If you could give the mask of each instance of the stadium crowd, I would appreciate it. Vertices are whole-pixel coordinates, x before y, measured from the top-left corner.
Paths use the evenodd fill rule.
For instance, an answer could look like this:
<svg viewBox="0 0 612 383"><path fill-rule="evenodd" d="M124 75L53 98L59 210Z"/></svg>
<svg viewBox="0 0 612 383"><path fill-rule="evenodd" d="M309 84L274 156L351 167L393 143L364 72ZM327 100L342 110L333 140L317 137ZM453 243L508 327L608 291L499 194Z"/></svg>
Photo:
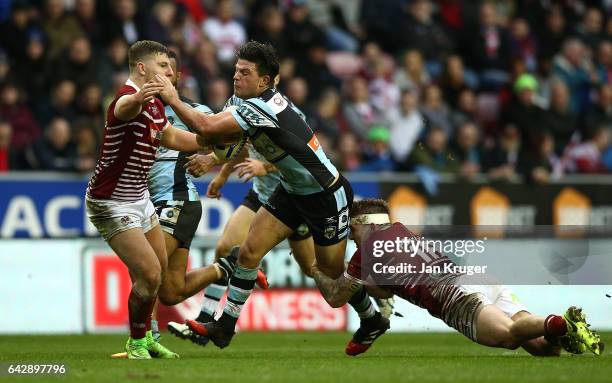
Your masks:
<svg viewBox="0 0 612 383"><path fill-rule="evenodd" d="M481 172L496 180L514 180L517 174L539 184L569 173L608 173L612 168L612 16L612 0L267 0L11 0L0 2L0 172L17 170L92 171L98 154L106 107L128 76L127 49L134 42L145 38L162 42L181 54L181 95L220 111L232 93L234 50L244 42L251 40L273 43L281 56L281 90L302 110L332 161L343 171L414 171L424 176L450 172L468 180Z"/></svg>

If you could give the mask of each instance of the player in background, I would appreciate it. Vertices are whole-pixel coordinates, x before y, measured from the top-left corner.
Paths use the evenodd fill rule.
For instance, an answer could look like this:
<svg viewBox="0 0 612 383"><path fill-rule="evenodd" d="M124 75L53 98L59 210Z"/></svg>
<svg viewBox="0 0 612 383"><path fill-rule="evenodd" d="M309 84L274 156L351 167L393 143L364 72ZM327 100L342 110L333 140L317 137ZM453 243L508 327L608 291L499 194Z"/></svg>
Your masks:
<svg viewBox="0 0 612 383"><path fill-rule="evenodd" d="M157 74L169 82L173 74L166 46L152 41L138 41L129 48L128 57L130 72L128 81L118 92L108 108L101 154L87 188L85 200L88 218L127 267L132 280L132 287L128 301L130 335L125 347L129 359L172 358L179 356L157 342L150 331L151 315L167 264L167 258L163 235L147 186L147 176L154 162L157 149L161 145L175 150L193 152L208 143L197 135L172 127L165 115L163 102L155 96L164 88L153 80ZM226 270L217 263L214 267L219 277L231 274L231 270Z"/></svg>
<svg viewBox="0 0 612 383"><path fill-rule="evenodd" d="M599 356L603 345L598 336L588 329L585 317L580 309L571 306L564 316L552 315L541 317L529 313L526 308L507 287L500 285L463 285L467 280L460 274L401 273L388 276L384 286L379 286L370 273L364 248L369 248L376 239L419 238L400 223L390 223L388 206L385 201L378 199L356 201L351 212L350 230L358 248L350 261L345 273L336 279L330 278L314 266L312 272L326 300L335 308L345 304L356 290L365 286L372 295L382 297L396 295L424 309L473 341L486 346L513 349L521 347L533 355L545 356L560 355L560 343L568 352L581 353L588 349ZM453 261L436 251L418 250L415 257L410 257L407 261L416 266L414 270L422 270L422 266L444 265ZM345 349L348 355L357 355L369 349L369 344L357 344L350 342ZM375 259L383 265L396 265L398 255L391 253ZM402 256L402 262L408 259Z"/></svg>
<svg viewBox="0 0 612 383"><path fill-rule="evenodd" d="M294 232L305 222L313 236L316 261L319 268L332 278L340 276L344 269L344 256L347 242L349 210L353 200L352 188L348 182L329 161L312 130L281 94L276 91L273 82L279 71L278 57L272 46L251 41L238 49L234 78L234 94L243 101L239 107L210 116L181 105L175 90L164 76L157 76L157 80L165 86L161 95L187 125L209 140L227 140L231 137L247 134L255 149L279 170L281 180L279 185L263 207L257 211L245 240L241 246L235 274L231 278L227 303L219 320L209 322L203 325L196 321L186 321L193 331L209 338L219 347L226 347L231 341L239 315L254 286L260 261L275 246ZM390 322L376 311L365 289L360 288L349 301L362 318L361 329L368 334L374 331L382 333L388 329Z"/></svg>
<svg viewBox="0 0 612 383"><path fill-rule="evenodd" d="M205 287L219 279L214 266L209 266L187 271L187 266L190 246L202 216L202 204L196 188L186 167L190 160L197 161L200 168L194 176L200 176L219 163L214 155L202 155L195 152L180 152L160 146L157 151L155 161L149 173L148 182L149 192L159 218L168 257L168 267L162 277L162 281L159 291L159 301L168 306L177 304L194 295ZM181 77L179 56L173 51L169 51L170 64L173 71L171 82L177 88ZM169 121L175 128L190 132L188 128L167 104L164 110ZM203 113L213 114L209 107L184 100L185 104ZM154 310L151 326L154 338L159 340L160 334Z"/></svg>

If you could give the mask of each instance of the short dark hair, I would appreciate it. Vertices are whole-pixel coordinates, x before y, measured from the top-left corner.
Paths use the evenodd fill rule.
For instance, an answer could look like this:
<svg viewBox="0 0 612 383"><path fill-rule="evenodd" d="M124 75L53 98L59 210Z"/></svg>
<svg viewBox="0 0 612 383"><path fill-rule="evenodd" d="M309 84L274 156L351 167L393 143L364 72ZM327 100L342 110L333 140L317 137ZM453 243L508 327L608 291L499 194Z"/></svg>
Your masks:
<svg viewBox="0 0 612 383"><path fill-rule="evenodd" d="M260 76L266 75L270 76L270 84L272 87L274 83L274 79L278 74L280 65L277 53L274 47L267 43L262 43L254 41L249 41L239 48L236 55L238 59L246 60L256 64L257 71Z"/></svg>
<svg viewBox="0 0 612 383"><path fill-rule="evenodd" d="M388 214L390 213L388 205L386 201L382 199L362 199L354 202L350 211L351 218L364 214Z"/></svg>
<svg viewBox="0 0 612 383"><path fill-rule="evenodd" d="M164 45L160 43L154 41L148 40L140 40L131 45L128 51L128 59L130 71L134 69L139 61L141 61L146 57L151 55L160 54L164 54L169 55L168 48Z"/></svg>
<svg viewBox="0 0 612 383"><path fill-rule="evenodd" d="M180 56L177 51L168 49L168 56L170 59L174 59L176 62L176 67L177 71L180 71L181 69L181 61Z"/></svg>

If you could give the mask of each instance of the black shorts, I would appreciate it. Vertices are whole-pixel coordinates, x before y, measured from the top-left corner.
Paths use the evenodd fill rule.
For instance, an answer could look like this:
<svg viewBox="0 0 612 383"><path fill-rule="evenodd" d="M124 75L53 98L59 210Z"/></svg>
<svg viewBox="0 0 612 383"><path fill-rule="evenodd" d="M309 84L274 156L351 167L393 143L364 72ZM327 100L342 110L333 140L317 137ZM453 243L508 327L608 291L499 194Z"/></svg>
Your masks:
<svg viewBox="0 0 612 383"><path fill-rule="evenodd" d="M247 194L244 199L241 205L246 207L256 213L263 204L259 199L258 193L251 189ZM312 235L307 225L303 223L297 227L289 238L289 240L294 241L299 241L307 239L311 237Z"/></svg>
<svg viewBox="0 0 612 383"><path fill-rule="evenodd" d="M156 210L162 230L176 238L179 243L179 248L189 249L202 215L202 205L200 201L158 201L155 205Z"/></svg>
<svg viewBox="0 0 612 383"><path fill-rule="evenodd" d="M317 193L303 196L288 193L280 183L277 188L264 206L271 214L288 226L296 231L302 223L306 223L313 236L315 244L322 246L330 246L347 239L349 228L349 210L352 206L353 200L353 192L349 182L341 175L339 179L330 189Z"/></svg>

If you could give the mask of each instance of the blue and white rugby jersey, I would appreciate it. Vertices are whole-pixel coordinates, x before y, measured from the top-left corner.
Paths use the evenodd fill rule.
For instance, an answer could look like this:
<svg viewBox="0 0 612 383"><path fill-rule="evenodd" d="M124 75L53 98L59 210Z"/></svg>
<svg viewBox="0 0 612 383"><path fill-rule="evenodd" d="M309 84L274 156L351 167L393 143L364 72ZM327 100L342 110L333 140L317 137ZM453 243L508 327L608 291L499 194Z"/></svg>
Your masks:
<svg viewBox="0 0 612 383"><path fill-rule="evenodd" d="M157 151L155 161L149 173L148 180L148 186L152 202L155 203L159 201L171 200L186 201L198 201L199 197L191 176L183 166L186 162L185 158L195 153L180 152L160 146ZM169 106L165 106L165 112L169 122L176 128L186 131L191 131ZM204 113L213 114L212 110L207 106L195 103L186 103L197 110Z"/></svg>
<svg viewBox="0 0 612 383"><path fill-rule="evenodd" d="M305 121L304 114L279 92L274 89L267 89L259 97L241 100L234 96L230 99L226 105L235 105L239 107L231 112L241 127L249 136L250 140L256 151L268 161L276 166L280 173L280 181L285 189L291 194L304 195L313 194L324 190L331 185L339 173L325 154L312 130Z"/></svg>

